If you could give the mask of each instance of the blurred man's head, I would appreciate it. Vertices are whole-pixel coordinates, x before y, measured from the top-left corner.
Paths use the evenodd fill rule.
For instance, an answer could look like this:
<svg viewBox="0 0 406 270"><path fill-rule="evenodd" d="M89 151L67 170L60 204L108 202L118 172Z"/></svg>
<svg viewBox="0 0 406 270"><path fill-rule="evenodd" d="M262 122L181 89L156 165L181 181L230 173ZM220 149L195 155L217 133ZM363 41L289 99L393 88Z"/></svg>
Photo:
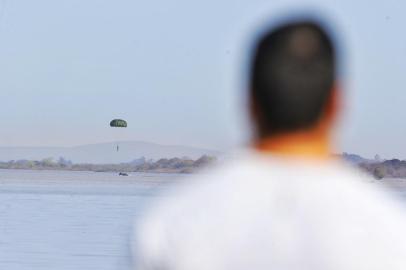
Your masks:
<svg viewBox="0 0 406 270"><path fill-rule="evenodd" d="M259 140L275 137L310 132L317 129L322 125L324 129L330 129L332 117L335 112L335 79L336 67L334 46L328 34L317 24L311 21L303 21L283 25L264 34L259 40L256 46L251 67L250 82L250 92L253 114Z"/></svg>

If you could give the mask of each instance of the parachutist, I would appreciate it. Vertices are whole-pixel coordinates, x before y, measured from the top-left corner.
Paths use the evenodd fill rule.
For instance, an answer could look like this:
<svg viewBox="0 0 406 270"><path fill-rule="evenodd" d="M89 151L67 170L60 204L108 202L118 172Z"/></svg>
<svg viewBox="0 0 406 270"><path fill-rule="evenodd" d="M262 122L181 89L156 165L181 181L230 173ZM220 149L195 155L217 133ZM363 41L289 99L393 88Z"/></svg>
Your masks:
<svg viewBox="0 0 406 270"><path fill-rule="evenodd" d="M112 119L110 123L110 127L119 128L126 128L127 126L127 122L125 120L119 119ZM117 143L116 150L118 153L119 151L119 146Z"/></svg>

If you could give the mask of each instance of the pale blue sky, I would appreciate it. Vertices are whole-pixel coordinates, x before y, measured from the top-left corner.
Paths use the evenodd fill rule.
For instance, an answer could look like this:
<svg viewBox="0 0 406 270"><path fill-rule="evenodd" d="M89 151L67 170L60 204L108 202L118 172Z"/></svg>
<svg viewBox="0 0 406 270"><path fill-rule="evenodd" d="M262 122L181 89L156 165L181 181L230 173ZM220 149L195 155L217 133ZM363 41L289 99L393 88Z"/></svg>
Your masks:
<svg viewBox="0 0 406 270"><path fill-rule="evenodd" d="M188 0L165 1L85 0L0 0L0 106L1 122L0 145L75 145L116 140L142 140L160 143L192 145L224 150L239 145L247 139L241 77L247 45L256 27L292 11L310 10L318 12L330 21L338 32L344 48L345 112L337 133L338 150L372 156L379 152L385 158L395 157L406 158L406 109L405 75L406 65L406 37L404 33L406 3L392 0L375 3L368 1L308 1L208 0L196 2ZM108 121L117 117L128 119L129 126L125 131L108 128Z"/></svg>

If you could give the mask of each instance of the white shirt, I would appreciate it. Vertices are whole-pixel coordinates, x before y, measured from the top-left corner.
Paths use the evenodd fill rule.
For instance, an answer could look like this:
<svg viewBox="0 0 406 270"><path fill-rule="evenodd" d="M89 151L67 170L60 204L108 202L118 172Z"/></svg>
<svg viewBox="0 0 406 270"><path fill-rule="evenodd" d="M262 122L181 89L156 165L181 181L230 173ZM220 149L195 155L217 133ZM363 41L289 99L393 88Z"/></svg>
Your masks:
<svg viewBox="0 0 406 270"><path fill-rule="evenodd" d="M136 227L135 260L137 270L157 269L162 270L289 270L406 270L406 221L405 210L402 203L367 177L338 162L313 163L296 160L279 159L251 153L242 158L185 182L184 186L178 188L169 196L161 199Z"/></svg>

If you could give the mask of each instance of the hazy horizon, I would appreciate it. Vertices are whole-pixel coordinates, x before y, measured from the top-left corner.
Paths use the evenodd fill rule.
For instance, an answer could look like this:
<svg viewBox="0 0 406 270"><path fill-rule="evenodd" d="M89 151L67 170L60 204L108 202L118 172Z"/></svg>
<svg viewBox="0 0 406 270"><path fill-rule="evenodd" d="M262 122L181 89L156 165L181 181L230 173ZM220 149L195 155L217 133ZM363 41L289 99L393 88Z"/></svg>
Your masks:
<svg viewBox="0 0 406 270"><path fill-rule="evenodd" d="M402 13L406 4L392 0L379 3L344 1L279 1L265 2L258 0L217 1L211 0L194 3L184 0L156 3L150 2L116 1L42 0L36 1L20 0L12 1L0 0L0 72L2 76L0 87L2 130L0 134L0 146L69 146L120 140L143 141L169 145L184 145L226 151L247 143L249 136L245 106L243 79L248 47L257 27L291 12L303 10L315 12L331 23L341 41L343 69L340 83L345 89L344 113L337 129L337 152L349 152L372 158L377 152L384 158L406 158L406 148L402 148L406 127L402 122L406 115L403 105L406 101L406 94L401 90L406 81L403 72L406 68L406 37L401 35L406 19ZM126 130L109 128L109 121L115 118L127 119L129 126Z"/></svg>
<svg viewBox="0 0 406 270"><path fill-rule="evenodd" d="M109 155L116 150L115 146L117 145L137 143L161 147L167 147L182 148L199 150L204 151L210 151L210 153L216 155L220 155L227 154L227 151L221 151L220 149L216 149L207 147L201 147L192 145L178 144L163 144L149 141L131 140L127 140L125 141L107 141L87 143L76 145L68 145L62 146L58 145L48 146L43 146L39 145L35 146L27 145L14 145L0 146L0 150L5 149L43 149L71 149L92 146L112 145L110 151L104 151L104 155ZM372 156L365 156L359 153L353 152L344 151L338 152L339 151L332 152L333 155L350 154L358 155L366 159L374 159L377 154L381 158L389 159L400 158L395 156L387 158L383 157L382 158L379 152ZM238 151L234 151L234 154L244 153L244 148L247 148L249 146L241 146L240 149L235 149ZM159 150L156 154L157 158L159 155ZM44 159L49 156L43 156ZM56 154L54 158L57 158ZM1 162L6 160L0 160ZM123 150L122 146L120 149ZM176 157L176 155L172 157ZM63 155L60 156L63 157Z"/></svg>
<svg viewBox="0 0 406 270"><path fill-rule="evenodd" d="M0 148L48 148L46 147L53 148L72 148L91 145L107 144L128 143L142 143L158 145L165 146L186 147L197 148L216 151L221 151L218 149L207 147L203 147L194 145L186 144L168 144L150 141L144 140L113 140L111 141L99 141L86 143L86 142L78 144L66 145L28 145L0 145Z"/></svg>

